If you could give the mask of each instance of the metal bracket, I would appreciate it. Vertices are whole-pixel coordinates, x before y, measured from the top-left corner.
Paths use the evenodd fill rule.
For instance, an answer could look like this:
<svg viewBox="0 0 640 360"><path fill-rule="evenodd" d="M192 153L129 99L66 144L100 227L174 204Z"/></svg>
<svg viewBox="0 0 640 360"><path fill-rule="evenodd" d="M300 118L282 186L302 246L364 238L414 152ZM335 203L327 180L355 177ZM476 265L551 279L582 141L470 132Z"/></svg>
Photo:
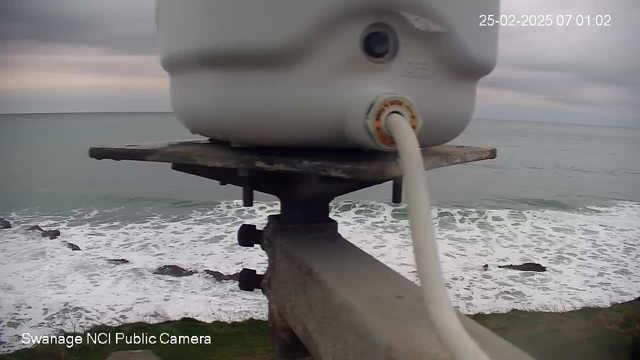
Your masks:
<svg viewBox="0 0 640 360"><path fill-rule="evenodd" d="M392 186L392 201L394 204L398 204L402 203L403 180L403 179L404 178L401 177L393 179Z"/></svg>
<svg viewBox="0 0 640 360"><path fill-rule="evenodd" d="M150 145L136 145L92 148L89 153L92 158L102 159L150 161L171 163L174 170L242 187L244 206L253 204L253 192L258 191L277 196L281 204L281 214L270 217L267 226L262 231L246 225L239 232L239 244L251 247L259 242L270 259L266 273L262 276L249 269L244 269L240 286L247 290L261 289L269 300L269 321L274 344L281 359L296 359L311 355L317 360L326 359L390 359L401 360L452 359L435 334L432 322L426 314L420 288L341 237L336 224L329 216L329 204L337 196L389 181L394 180L392 199L396 204L401 201L402 191L401 171L394 154L343 150L299 150L234 148L225 144L206 142L184 142ZM495 149L452 146L447 145L423 150L425 170L496 157ZM492 359L527 360L531 358L504 340L461 314L463 325Z"/></svg>

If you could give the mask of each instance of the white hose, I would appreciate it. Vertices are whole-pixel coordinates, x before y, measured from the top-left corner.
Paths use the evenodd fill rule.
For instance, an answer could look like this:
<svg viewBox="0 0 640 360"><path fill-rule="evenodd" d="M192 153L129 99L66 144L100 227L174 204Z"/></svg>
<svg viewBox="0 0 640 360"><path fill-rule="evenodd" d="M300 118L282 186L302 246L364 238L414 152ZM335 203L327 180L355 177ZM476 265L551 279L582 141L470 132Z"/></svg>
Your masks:
<svg viewBox="0 0 640 360"><path fill-rule="evenodd" d="M397 146L405 182L406 196L408 200L409 220L417 269L428 316L433 321L437 335L440 340L456 360L489 360L489 358L465 330L449 300L440 265L437 244L435 240L431 214L431 208L422 156L416 136L408 121L401 114L393 113L386 118L386 127L393 137Z"/></svg>

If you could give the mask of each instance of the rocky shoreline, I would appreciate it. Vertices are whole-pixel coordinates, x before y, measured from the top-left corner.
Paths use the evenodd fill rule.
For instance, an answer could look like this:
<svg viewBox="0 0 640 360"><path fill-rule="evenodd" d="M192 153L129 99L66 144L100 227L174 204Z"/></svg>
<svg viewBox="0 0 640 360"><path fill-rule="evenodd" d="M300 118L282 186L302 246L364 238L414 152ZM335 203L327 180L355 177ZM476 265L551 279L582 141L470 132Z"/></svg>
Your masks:
<svg viewBox="0 0 640 360"><path fill-rule="evenodd" d="M0 218L0 229L8 229L12 228L12 227L11 223L7 220L2 218Z"/></svg>
<svg viewBox="0 0 640 360"><path fill-rule="evenodd" d="M218 271L210 270L206 269L201 271L190 269L186 269L177 265L168 264L160 266L153 270L153 274L174 277L185 277L194 275L198 273L202 273L207 275L218 281L238 281L240 273L229 274L225 274ZM512 264L504 265L498 265L498 269L504 269L521 271L546 272L548 268L538 263L529 262L517 265ZM34 225L26 228L25 231L39 232L41 236L54 240L61 236L60 230L56 229L52 229L46 230L39 225ZM117 258L113 259L106 259L106 262L113 265L122 265L132 263L128 260L123 258ZM62 240L61 244L73 251L83 251L78 245ZM0 217L0 229L12 229L12 224L7 220ZM484 271L489 271L489 265L485 263L482 267Z"/></svg>
<svg viewBox="0 0 640 360"><path fill-rule="evenodd" d="M54 240L61 236L61 231L57 229L50 229L46 230L39 225L25 227L25 231L39 233L42 238L47 238L50 240ZM65 241L61 241L61 244L66 247L73 251L82 251L80 247L75 244ZM13 228L11 223L7 220L3 218L0 218L0 229L4 230Z"/></svg>
<svg viewBox="0 0 640 360"><path fill-rule="evenodd" d="M195 270L189 270L177 265L162 265L153 270L153 274L174 277L182 277L191 276L200 273L204 274L218 281L238 281L240 273L229 274L225 274L218 271L206 269L201 271ZM56 229L45 229L39 225L33 225L25 228L25 231L39 233L42 238L47 238L50 240L58 239L62 234L60 230ZM112 259L105 259L106 262L113 265L122 265L132 263L128 260L123 258L116 258ZM64 246L72 251L83 251L78 245L64 240L63 239L60 243ZM7 220L0 218L0 229L13 229L12 224Z"/></svg>

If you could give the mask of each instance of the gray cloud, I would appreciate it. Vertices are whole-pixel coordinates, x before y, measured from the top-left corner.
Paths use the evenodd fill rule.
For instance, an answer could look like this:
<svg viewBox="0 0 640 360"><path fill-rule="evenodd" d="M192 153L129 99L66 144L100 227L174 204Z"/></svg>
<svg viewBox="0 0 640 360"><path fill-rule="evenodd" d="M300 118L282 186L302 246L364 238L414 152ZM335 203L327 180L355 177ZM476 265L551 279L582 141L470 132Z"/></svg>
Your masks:
<svg viewBox="0 0 640 360"><path fill-rule="evenodd" d="M513 1L503 1L502 13L515 15L544 14L589 15L593 17L598 14L611 16L611 27L563 26L541 27L510 27L501 29L499 64L496 70L483 81L483 86L529 94L549 101L591 108L596 108L637 115L640 110L640 28L636 20L640 17L640 3L636 0L614 0L606 1L584 0L566 0L561 2L549 0L540 0L528 2Z"/></svg>
<svg viewBox="0 0 640 360"><path fill-rule="evenodd" d="M153 54L157 52L153 6L154 0L110 0L106 1L90 0L2 0L0 7L0 41L6 46L23 42L65 44L101 47L117 53L138 54Z"/></svg>
<svg viewBox="0 0 640 360"><path fill-rule="evenodd" d="M540 99L548 102L575 106L590 111L594 110L607 111L623 114L636 112L638 108L639 88L613 82L609 80L600 82L587 80L574 72L558 70L537 70L514 67L503 67L482 81L482 86L519 93Z"/></svg>
<svg viewBox="0 0 640 360"><path fill-rule="evenodd" d="M531 111L531 103L548 108L542 112L547 116L555 111L560 116L566 116L569 110L579 114L594 112L624 118L626 124L632 119L640 124L640 27L637 22L640 17L640 0L529 0L501 0L501 14L517 16L544 14L559 15L611 15L611 27L510 27L501 29L498 68L480 83L482 88L498 90L479 97L478 110L491 109L492 117L504 107L504 117L516 117L518 106L522 105L522 111ZM53 71L78 75L91 74L137 78L167 78L159 65L154 21L153 0L0 0L0 68L18 69L23 72L34 71ZM64 96L57 92L55 98L63 102ZM39 99L46 99L46 93L39 93ZM152 100L145 104L156 104Z"/></svg>
<svg viewBox="0 0 640 360"><path fill-rule="evenodd" d="M64 73L82 74L99 73L105 75L110 75L158 77L166 77L166 73L160 66L160 61L158 55L145 55L129 54L111 55L95 50L91 51L79 46L66 47L46 46L41 45L35 48L29 46L14 50L9 54L4 56L4 64L10 68L37 69L53 69L57 72Z"/></svg>

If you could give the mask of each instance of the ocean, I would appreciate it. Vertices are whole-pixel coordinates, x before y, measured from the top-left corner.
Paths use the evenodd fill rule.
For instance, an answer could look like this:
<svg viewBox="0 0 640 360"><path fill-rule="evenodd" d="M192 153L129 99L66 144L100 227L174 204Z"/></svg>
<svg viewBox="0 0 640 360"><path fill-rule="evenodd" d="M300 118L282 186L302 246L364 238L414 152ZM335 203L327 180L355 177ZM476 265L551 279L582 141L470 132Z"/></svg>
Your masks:
<svg viewBox="0 0 640 360"><path fill-rule="evenodd" d="M218 282L203 273L177 279L152 273L155 268L170 264L200 271L207 269L233 274L246 267L264 271L267 257L261 250L237 247L235 234L241 223L266 224L267 215L279 213L273 197L258 195L254 208L242 208L239 189L170 170L169 164L99 161L87 157L89 146L194 139L170 113L104 113L96 114L52 114L0 115L0 216L12 222L13 228L0 231L0 353L22 348L20 334L44 335L63 330L82 330L97 323L114 324L143 320L153 322L190 316L204 321L266 318L266 298L258 291L251 293L238 290L236 282ZM499 156L493 160L433 170L427 173L433 204L432 214L445 278L453 304L463 313L500 312L512 309L561 310L631 300L640 294L640 129L476 119L453 144L497 147ZM411 280L417 282L405 205L391 204L391 184L384 184L338 198L332 206L332 217L338 221L341 235ZM548 272L536 273L497 269L497 265L531 261L547 266ZM51 241L25 229L37 224L46 229L60 229L61 237ZM106 259L125 258L129 264L113 265ZM83 251L72 251L60 242L76 243Z"/></svg>

